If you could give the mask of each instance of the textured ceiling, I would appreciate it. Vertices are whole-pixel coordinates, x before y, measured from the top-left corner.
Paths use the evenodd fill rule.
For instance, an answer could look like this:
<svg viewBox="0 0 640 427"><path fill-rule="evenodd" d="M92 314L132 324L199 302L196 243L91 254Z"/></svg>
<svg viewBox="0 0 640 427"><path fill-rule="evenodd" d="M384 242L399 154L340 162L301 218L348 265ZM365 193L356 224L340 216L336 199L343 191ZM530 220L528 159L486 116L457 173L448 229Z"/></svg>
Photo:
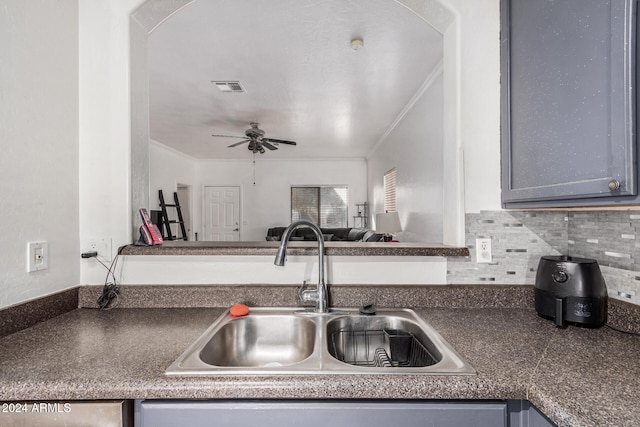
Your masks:
<svg viewBox="0 0 640 427"><path fill-rule="evenodd" d="M429 74L442 59L442 37L432 27L393 0L346 1L342 0L196 0L173 15L151 33L149 40L150 127L151 139L197 158L251 158L245 144L231 149L226 146L242 139L211 137L215 134L243 136L251 121L259 122L267 137L297 141L297 147L279 145L279 150L263 154L272 158L325 158L366 157L371 150L420 88ZM241 81L247 93L221 93L210 83L215 80ZM350 40L357 37L364 39L364 48L355 52L350 47Z"/></svg>

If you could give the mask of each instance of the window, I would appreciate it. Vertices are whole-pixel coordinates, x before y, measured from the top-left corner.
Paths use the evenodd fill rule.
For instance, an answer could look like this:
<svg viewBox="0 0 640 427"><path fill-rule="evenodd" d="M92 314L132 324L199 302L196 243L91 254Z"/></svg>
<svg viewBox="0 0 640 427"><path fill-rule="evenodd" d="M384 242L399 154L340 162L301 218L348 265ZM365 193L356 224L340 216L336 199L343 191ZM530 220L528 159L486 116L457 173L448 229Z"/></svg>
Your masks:
<svg viewBox="0 0 640 427"><path fill-rule="evenodd" d="M322 228L336 228L347 227L347 198L348 190L347 186L328 187L330 186L314 187L307 186L303 187L291 187L291 216L292 222L300 220L307 220L312 222Z"/></svg>
<svg viewBox="0 0 640 427"><path fill-rule="evenodd" d="M394 168L384 174L384 208L385 212L396 212L396 169Z"/></svg>

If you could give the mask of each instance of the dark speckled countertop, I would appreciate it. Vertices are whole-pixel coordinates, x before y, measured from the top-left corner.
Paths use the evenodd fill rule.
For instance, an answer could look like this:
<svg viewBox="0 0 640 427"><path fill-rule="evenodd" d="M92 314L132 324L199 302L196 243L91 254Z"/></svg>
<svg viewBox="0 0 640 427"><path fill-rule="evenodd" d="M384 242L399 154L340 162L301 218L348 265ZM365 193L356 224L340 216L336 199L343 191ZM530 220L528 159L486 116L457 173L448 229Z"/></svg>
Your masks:
<svg viewBox="0 0 640 427"><path fill-rule="evenodd" d="M119 249L122 255L181 255L210 255L214 256L229 255L237 256L242 255L254 256L259 255L274 256L280 244L280 241L248 242L176 241L166 241L162 245L150 246L127 245ZM330 256L425 256L448 257L460 257L469 256L469 250L465 247L457 247L433 243L389 242L342 242L326 241L325 246L325 255ZM313 241L294 241L288 243L287 254L292 255L317 255L317 243Z"/></svg>
<svg viewBox="0 0 640 427"><path fill-rule="evenodd" d="M111 310L77 309L0 338L0 401L42 400L170 398L296 398L444 399L528 399L559 425L576 426L609 426L640 425L640 388L637 383L640 376L640 338L621 334L610 329L556 328L552 322L539 318L531 308L459 308L445 307L416 309L478 372L476 376L358 375L263 376L172 377L164 376L165 369L225 310L220 308L118 308Z"/></svg>

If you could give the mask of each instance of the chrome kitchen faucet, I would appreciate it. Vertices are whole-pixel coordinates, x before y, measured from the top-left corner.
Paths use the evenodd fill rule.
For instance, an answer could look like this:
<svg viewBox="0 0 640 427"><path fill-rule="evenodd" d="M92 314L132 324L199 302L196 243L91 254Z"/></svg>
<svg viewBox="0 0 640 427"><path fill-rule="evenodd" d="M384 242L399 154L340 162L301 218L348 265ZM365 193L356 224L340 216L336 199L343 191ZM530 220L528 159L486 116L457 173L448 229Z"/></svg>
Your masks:
<svg viewBox="0 0 640 427"><path fill-rule="evenodd" d="M274 265L285 266L286 251L289 239L294 231L299 227L304 226L308 227L313 231L316 236L318 244L318 255L319 263L318 267L319 273L317 288L316 290L306 290L306 281L299 290L300 299L303 301L316 301L316 307L315 311L321 313L328 313L328 291L324 276L324 237L321 231L316 225L309 221L305 220L300 220L289 225L283 233L280 245L274 261Z"/></svg>

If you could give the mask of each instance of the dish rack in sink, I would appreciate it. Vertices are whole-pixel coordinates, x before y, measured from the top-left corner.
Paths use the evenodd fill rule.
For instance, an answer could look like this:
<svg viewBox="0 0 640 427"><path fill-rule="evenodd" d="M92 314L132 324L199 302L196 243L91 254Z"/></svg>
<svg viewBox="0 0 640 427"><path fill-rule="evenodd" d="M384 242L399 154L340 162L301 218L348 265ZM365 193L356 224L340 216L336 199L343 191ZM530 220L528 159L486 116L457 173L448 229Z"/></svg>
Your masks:
<svg viewBox="0 0 640 427"><path fill-rule="evenodd" d="M391 367L423 367L435 364L436 360L414 335L407 331L395 329L384 329L382 330L342 330L332 333L331 337L332 353L339 360L345 363L358 366Z"/></svg>

